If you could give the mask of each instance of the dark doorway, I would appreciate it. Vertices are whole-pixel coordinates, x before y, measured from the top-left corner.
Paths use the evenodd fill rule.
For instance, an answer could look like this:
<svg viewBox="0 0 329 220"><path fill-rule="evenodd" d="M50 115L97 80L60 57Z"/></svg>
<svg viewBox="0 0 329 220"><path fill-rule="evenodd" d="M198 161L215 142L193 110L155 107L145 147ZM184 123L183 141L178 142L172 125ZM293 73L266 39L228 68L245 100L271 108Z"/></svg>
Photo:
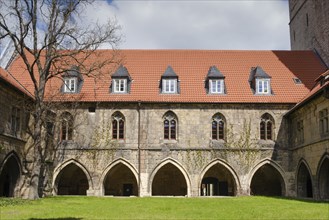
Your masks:
<svg viewBox="0 0 329 220"><path fill-rule="evenodd" d="M236 192L235 191L235 184L233 176L229 170L227 168L220 164L216 164L210 168L205 174L202 180L201 187L200 191L201 189L200 195L203 196L234 196Z"/></svg>
<svg viewBox="0 0 329 220"><path fill-rule="evenodd" d="M129 196L133 195L133 184L123 184L123 196Z"/></svg>
<svg viewBox="0 0 329 220"><path fill-rule="evenodd" d="M313 196L312 183L310 174L305 164L303 163L299 166L297 178L297 196L300 197L307 197L312 198Z"/></svg>
<svg viewBox="0 0 329 220"><path fill-rule="evenodd" d="M183 174L182 173L177 167L170 163L168 163L159 169L157 173L155 175L152 184L152 195L155 196L183 196L187 195L187 184Z"/></svg>
<svg viewBox="0 0 329 220"><path fill-rule="evenodd" d="M281 196L283 195L284 185L283 178L282 178L280 173L272 166L268 164L265 164L257 170L253 177L252 177L250 193L252 195L274 196Z"/></svg>
<svg viewBox="0 0 329 220"><path fill-rule="evenodd" d="M321 199L329 199L329 158L325 158L322 163L320 167L319 174L319 194Z"/></svg>
<svg viewBox="0 0 329 220"><path fill-rule="evenodd" d="M127 166L122 163L118 163L120 164L115 165L108 173L104 181L104 185L105 195L122 196L138 196L138 190L137 181L135 176L131 170Z"/></svg>
<svg viewBox="0 0 329 220"><path fill-rule="evenodd" d="M57 178L57 195L86 195L89 187L88 181L87 177L80 167L79 167L73 163L67 165L59 174Z"/></svg>
<svg viewBox="0 0 329 220"><path fill-rule="evenodd" d="M0 176L0 196L3 197L14 197L16 188L17 187L20 176L20 168L17 160L14 156L10 156L7 160L2 169Z"/></svg>

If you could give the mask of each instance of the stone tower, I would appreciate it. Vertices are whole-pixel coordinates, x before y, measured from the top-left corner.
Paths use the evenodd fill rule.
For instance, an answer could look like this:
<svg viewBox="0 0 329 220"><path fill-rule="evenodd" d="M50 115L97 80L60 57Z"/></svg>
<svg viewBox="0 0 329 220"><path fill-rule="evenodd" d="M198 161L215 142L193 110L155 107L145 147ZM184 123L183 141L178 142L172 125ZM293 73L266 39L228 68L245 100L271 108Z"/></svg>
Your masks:
<svg viewBox="0 0 329 220"><path fill-rule="evenodd" d="M316 51L324 62L329 66L329 1L325 0L289 0L290 22L289 21L290 29L291 50L307 50L311 49Z"/></svg>

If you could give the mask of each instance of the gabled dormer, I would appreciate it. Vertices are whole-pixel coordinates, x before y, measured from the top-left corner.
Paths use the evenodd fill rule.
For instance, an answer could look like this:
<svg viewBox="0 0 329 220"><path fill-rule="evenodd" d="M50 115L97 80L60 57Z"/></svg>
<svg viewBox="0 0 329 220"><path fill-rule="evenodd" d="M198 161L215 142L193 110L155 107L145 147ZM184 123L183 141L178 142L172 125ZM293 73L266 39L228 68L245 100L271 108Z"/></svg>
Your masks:
<svg viewBox="0 0 329 220"><path fill-rule="evenodd" d="M82 75L79 70L79 67L75 66L72 66L70 70L67 71L62 75L63 81L64 82L61 90L64 93L79 93L81 90L83 82L83 78Z"/></svg>
<svg viewBox="0 0 329 220"><path fill-rule="evenodd" d="M121 94L128 93L130 92L130 88L131 82L132 80L126 67L125 67L121 65L120 66L116 71L115 73L111 75L112 80L111 87L111 93L116 93Z"/></svg>
<svg viewBox="0 0 329 220"><path fill-rule="evenodd" d="M225 77L218 69L216 66L211 66L208 71L208 73L205 80L205 87L208 94L225 94L226 90L225 89L225 85L224 81Z"/></svg>
<svg viewBox="0 0 329 220"><path fill-rule="evenodd" d="M178 75L176 74L171 66L168 66L166 70L161 77L160 84L160 92L166 94L177 94L180 92L179 85Z"/></svg>
<svg viewBox="0 0 329 220"><path fill-rule="evenodd" d="M271 82L271 76L270 76L259 66L255 67L252 67L251 70L249 78L249 83L252 90L255 95L272 95Z"/></svg>

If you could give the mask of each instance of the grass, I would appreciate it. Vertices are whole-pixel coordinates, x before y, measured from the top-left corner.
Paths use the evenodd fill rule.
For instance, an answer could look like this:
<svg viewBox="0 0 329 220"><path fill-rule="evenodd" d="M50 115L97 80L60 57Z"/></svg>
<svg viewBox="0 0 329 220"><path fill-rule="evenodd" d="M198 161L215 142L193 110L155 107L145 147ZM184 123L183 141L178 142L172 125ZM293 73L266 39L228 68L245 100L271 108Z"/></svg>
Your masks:
<svg viewBox="0 0 329 220"><path fill-rule="evenodd" d="M149 198L123 198L101 197L57 196L31 201L16 199L0 198L0 219L28 219L32 220L51 219L67 219L71 220L86 219L164 219L168 220L173 219L324 219L329 220L329 202L316 202L308 200L297 200L280 198L258 197L207 198L161 198L157 197Z"/></svg>

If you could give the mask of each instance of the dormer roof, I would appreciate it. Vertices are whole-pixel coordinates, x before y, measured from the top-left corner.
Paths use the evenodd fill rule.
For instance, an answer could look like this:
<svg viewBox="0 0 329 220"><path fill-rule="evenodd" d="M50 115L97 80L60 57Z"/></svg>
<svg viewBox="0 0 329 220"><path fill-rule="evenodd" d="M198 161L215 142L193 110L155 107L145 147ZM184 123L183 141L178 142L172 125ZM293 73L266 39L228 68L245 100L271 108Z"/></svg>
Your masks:
<svg viewBox="0 0 329 220"><path fill-rule="evenodd" d="M130 79L130 76L128 71L127 68L122 65L120 65L118 69L111 75L111 78L126 78Z"/></svg>
<svg viewBox="0 0 329 220"><path fill-rule="evenodd" d="M162 75L161 78L178 78L178 76L170 65L169 65L165 71Z"/></svg>
<svg viewBox="0 0 329 220"><path fill-rule="evenodd" d="M249 81L250 83L253 79L260 78L271 78L271 76L270 76L259 66L255 67L252 67L250 72Z"/></svg>
<svg viewBox="0 0 329 220"><path fill-rule="evenodd" d="M220 72L216 66L211 66L208 71L207 78L207 79L212 78L225 78L225 76Z"/></svg>

